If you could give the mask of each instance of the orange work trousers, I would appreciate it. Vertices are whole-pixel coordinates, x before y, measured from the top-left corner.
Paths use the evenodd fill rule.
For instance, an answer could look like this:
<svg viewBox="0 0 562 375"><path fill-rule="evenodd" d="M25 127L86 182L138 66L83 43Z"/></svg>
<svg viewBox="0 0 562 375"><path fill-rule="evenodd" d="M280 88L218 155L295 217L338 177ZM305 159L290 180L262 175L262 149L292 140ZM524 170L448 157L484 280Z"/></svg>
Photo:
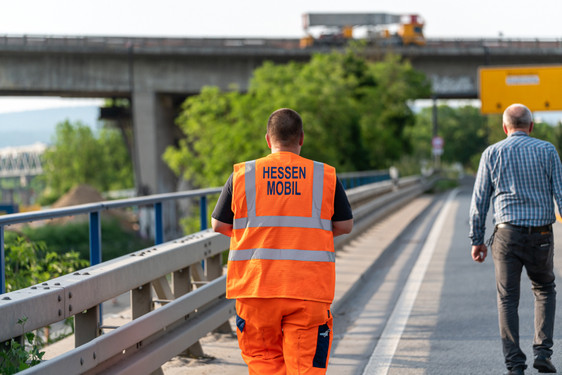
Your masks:
<svg viewBox="0 0 562 375"><path fill-rule="evenodd" d="M330 304L326 303L293 299L274 298L270 299L260 298L244 298L236 300L236 307L237 315L236 320L238 341L242 352L242 357L248 366L250 375L279 375L308 374L313 375L326 373L332 341L332 326L333 320L330 310Z"/></svg>

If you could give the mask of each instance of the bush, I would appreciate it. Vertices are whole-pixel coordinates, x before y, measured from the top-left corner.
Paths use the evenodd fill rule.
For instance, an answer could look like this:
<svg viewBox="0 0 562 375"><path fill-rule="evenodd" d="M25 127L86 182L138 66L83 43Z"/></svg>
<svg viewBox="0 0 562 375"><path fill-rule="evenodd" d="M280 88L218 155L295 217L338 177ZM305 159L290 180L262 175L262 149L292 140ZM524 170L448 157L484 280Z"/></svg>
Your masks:
<svg viewBox="0 0 562 375"><path fill-rule="evenodd" d="M35 334L30 332L22 334L30 347L29 351L26 350L26 342L22 345L13 339L8 342L2 343L3 348L0 348L0 373L4 375L11 375L27 369L40 363L45 353L40 351L40 347L36 340ZM24 327L27 317L24 317L18 320L18 324L22 326L22 331L24 331Z"/></svg>
<svg viewBox="0 0 562 375"><path fill-rule="evenodd" d="M60 255L73 251L78 253L80 259L89 260L89 222L77 222L60 225L53 224L35 228L27 226L22 231L23 235L30 241L36 243L43 243L46 249ZM101 224L102 240L102 260L106 261L153 245L153 241L142 239L135 231L124 229L118 219L114 218L102 218ZM8 244L9 238L7 235L6 241Z"/></svg>
<svg viewBox="0 0 562 375"><path fill-rule="evenodd" d="M73 251L61 254L52 251L48 251L44 242L32 242L20 236L15 237L7 235L5 245L6 290L8 292L24 288L77 270L88 266L88 262L80 258L78 253Z"/></svg>

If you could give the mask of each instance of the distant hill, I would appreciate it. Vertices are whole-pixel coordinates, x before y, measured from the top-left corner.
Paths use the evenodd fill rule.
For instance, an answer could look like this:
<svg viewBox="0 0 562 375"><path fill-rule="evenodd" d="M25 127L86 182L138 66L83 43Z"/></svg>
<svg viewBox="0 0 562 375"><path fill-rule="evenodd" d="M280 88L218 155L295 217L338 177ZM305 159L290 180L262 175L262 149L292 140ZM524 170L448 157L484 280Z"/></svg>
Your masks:
<svg viewBox="0 0 562 375"><path fill-rule="evenodd" d="M0 148L14 146L22 146L29 145L39 142L50 144L52 142L57 124L66 120L73 122L79 121L95 130L101 126L98 120L99 112L99 108L95 106L85 106L83 107L66 107L20 112L0 113Z"/></svg>

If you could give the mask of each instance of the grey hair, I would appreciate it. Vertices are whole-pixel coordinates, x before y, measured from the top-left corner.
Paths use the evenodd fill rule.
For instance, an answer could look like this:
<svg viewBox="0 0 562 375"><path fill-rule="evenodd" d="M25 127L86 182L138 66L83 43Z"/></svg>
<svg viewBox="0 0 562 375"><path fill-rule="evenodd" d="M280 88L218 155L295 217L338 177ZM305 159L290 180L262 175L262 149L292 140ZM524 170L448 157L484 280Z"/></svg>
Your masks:
<svg viewBox="0 0 562 375"><path fill-rule="evenodd" d="M521 129L528 128L531 124L533 122L533 118L530 110L523 104L515 103L506 108L506 110L504 111L502 120L505 125L515 129Z"/></svg>

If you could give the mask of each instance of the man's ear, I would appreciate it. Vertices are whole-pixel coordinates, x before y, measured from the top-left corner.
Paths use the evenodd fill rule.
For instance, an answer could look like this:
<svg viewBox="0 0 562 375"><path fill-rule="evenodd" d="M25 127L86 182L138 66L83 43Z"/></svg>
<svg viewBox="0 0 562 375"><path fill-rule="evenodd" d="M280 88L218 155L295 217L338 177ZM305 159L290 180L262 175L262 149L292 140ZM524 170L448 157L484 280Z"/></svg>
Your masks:
<svg viewBox="0 0 562 375"><path fill-rule="evenodd" d="M299 146L302 146L304 141L304 131L302 132L301 133L299 141Z"/></svg>
<svg viewBox="0 0 562 375"><path fill-rule="evenodd" d="M271 150L271 141L268 134L266 132L265 138L269 149L270 148Z"/></svg>
<svg viewBox="0 0 562 375"><path fill-rule="evenodd" d="M504 133L507 135L508 134L508 130L506 125L504 124L502 124Z"/></svg>
<svg viewBox="0 0 562 375"><path fill-rule="evenodd" d="M529 133L531 133L534 127L534 122L531 122L529 129Z"/></svg>

